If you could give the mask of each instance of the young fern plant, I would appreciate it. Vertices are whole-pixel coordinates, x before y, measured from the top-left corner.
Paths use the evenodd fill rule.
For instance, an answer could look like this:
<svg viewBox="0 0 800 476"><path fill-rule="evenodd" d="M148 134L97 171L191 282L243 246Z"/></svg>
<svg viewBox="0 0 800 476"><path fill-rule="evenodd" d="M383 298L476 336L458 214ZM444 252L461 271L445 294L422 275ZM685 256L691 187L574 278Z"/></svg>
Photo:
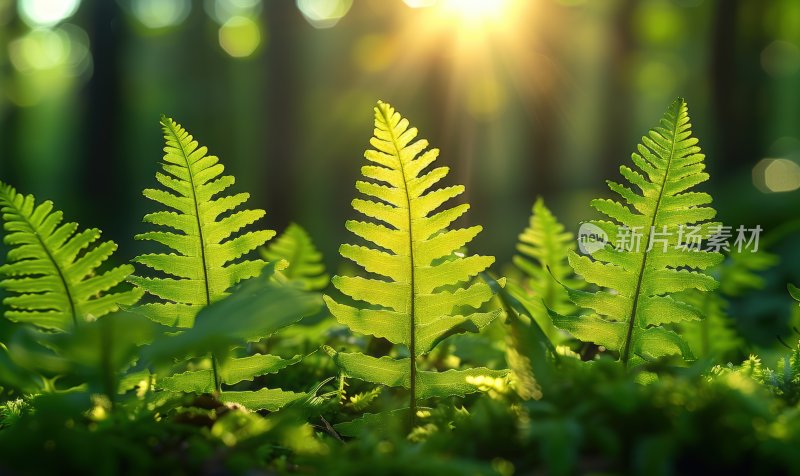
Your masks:
<svg viewBox="0 0 800 476"><path fill-rule="evenodd" d="M288 263L287 267L281 270L280 274L288 282L297 286L301 289L312 291L320 291L327 287L330 279L325 270L322 253L317 249L308 233L299 225L292 222L281 235L270 243L268 247L261 249L261 255L267 262L277 262L284 260Z"/></svg>
<svg viewBox="0 0 800 476"><path fill-rule="evenodd" d="M5 233L4 242L10 247L6 263L0 267L0 272L5 278L0 283L11 295L3 300L6 306L5 317L12 321L31 324L45 330L69 332L87 321L92 321L138 301L143 293L137 289L124 289L124 281L134 270L133 266L126 264L101 272L97 269L116 252L117 246L113 241L100 242L101 231L94 228L78 231L79 225L74 222L63 223L63 213L55 209L51 200L37 204L33 195L22 195L9 185L0 182L0 205Z"/></svg>
<svg viewBox="0 0 800 476"><path fill-rule="evenodd" d="M464 192L463 185L432 189L450 170L446 167L437 167L424 172L438 157L438 149L429 149L427 140L416 140L417 130L388 104L379 102L375 109L375 134L370 142L374 149L366 152L365 157L372 164L362 167L361 172L369 181L358 181L355 188L368 198L356 198L352 203L354 209L372 220L346 222L346 228L371 246L341 245L340 254L379 278L354 276L334 276L333 285L356 303L350 304L325 296L328 308L338 321L356 332L384 338L409 350L406 358L381 357L377 358L358 353L343 353L325 348L346 376L382 385L408 388L410 420L413 426L419 400L478 392L479 386L469 382L470 378L483 375L500 376L507 373L480 368L439 372L417 369L417 359L425 355L447 336L457 332L478 331L494 320L502 311L479 312L478 308L491 299L494 293L486 283L471 279L491 265L495 258L476 255L464 256L457 252L481 231L481 226L453 229L447 228L469 209L469 205L463 204L435 212L449 200Z"/></svg>
<svg viewBox="0 0 800 476"><path fill-rule="evenodd" d="M528 226L519 236L516 248L518 252L512 259L515 266L523 275L519 280L509 280L507 286L512 295L524 305L553 342L559 342L559 337L548 316L547 308L561 314L568 315L577 311L562 284L573 289L584 288L585 282L575 278L574 273L567 261L567 254L575 249L575 240L573 234L568 232L547 207L540 196L534 204Z"/></svg>
<svg viewBox="0 0 800 476"><path fill-rule="evenodd" d="M555 312L551 313L554 324L580 340L591 342L617 352L624 366L634 366L666 356L679 355L688 360L694 357L685 341L666 325L701 319L702 315L695 307L674 298L673 294L692 289L709 292L717 287L717 280L702 272L723 260L720 253L698 249L686 238L692 228L697 236L708 237L715 224L707 223L717 213L708 205L712 200L710 195L689 190L708 179L697 139L692 137L687 105L683 99L678 99L668 109L658 125L645 136L632 158L637 170L624 165L619 168L622 176L639 191L613 181L608 182L609 188L622 198L622 202L608 199L593 200L591 206L614 221L593 221L585 226L605 233L610 240L586 257L570 251L569 262L576 273L602 289L594 292L567 289L571 300L578 306L589 311L588 315L563 316Z"/></svg>
<svg viewBox="0 0 800 476"><path fill-rule="evenodd" d="M258 275L266 263L259 259L241 259L245 255L255 250L276 235L272 230L240 231L265 216L265 211L239 208L249 199L249 193L223 194L235 181L233 176L223 175L224 167L215 156L207 155L207 148L200 146L186 130L170 118L162 117L161 123L165 141L163 171L155 174L163 189L144 189L144 196L169 209L147 214L142 221L157 226L155 230L137 235L136 239L156 242L171 251L138 256L134 261L150 268L157 273L149 277L138 275L130 277L129 281L138 286L157 301L140 306L139 311L159 323L180 328L193 327L195 317L201 309L226 297L231 287L244 280ZM216 356L211 353L213 388L219 393L224 382ZM197 383L186 386L187 392L199 388Z"/></svg>

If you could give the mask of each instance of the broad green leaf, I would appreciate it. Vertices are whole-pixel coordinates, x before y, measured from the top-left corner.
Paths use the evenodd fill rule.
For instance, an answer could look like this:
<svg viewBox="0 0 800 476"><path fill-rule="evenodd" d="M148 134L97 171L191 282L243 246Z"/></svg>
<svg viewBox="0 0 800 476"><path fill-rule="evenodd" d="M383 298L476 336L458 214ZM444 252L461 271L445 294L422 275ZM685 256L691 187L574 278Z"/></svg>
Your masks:
<svg viewBox="0 0 800 476"><path fill-rule="evenodd" d="M239 357L235 355L244 344L269 336L277 331L319 311L323 304L319 295L276 283L273 278L276 267L271 263L258 278L248 280L235 289L232 294L200 311L192 327L157 340L142 351L142 360L149 365L158 365L194 357L202 357L210 352L217 357L216 365L209 369L192 370L170 375L158 381L158 386L165 390L198 393L220 392L220 398L225 400L230 392L221 386L228 386L263 375L276 372L300 361L300 356L285 360L269 354L258 354ZM277 390L261 389L254 393L259 393L260 409L276 408L277 402L267 405L267 396L281 394ZM240 392L235 392L240 403L247 399Z"/></svg>

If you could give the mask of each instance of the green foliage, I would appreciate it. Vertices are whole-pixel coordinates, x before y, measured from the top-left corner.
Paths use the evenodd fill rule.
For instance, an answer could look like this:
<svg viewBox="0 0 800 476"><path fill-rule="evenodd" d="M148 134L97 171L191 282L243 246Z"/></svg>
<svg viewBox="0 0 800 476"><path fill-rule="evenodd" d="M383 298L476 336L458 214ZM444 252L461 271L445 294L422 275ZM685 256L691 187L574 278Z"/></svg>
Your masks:
<svg viewBox="0 0 800 476"><path fill-rule="evenodd" d="M701 271L720 263L722 254L698 249L690 250L678 247L688 242L683 236L689 226L699 226L702 238L708 237L714 225L707 223L717 212L707 205L712 201L709 194L688 190L708 179L697 139L692 137L687 104L680 98L671 105L658 125L645 136L632 158L638 171L623 165L619 170L629 183L639 188L639 193L624 185L609 181L609 188L621 197L622 202L608 199L593 200L591 206L614 221L592 221L588 223L606 233L610 242L587 257L570 252L569 261L576 273L602 289L592 292L568 289L571 301L590 312L587 316L564 316L552 312L554 324L581 340L591 342L616 352L624 365L636 365L666 356L679 355L688 360L694 358L686 342L666 325L701 319L702 315L696 308L671 296L689 288L708 292L716 288L717 280ZM643 235L639 245L634 242L622 247L626 234L638 232ZM651 230L662 235L659 243L651 239Z"/></svg>
<svg viewBox="0 0 800 476"><path fill-rule="evenodd" d="M721 376L744 376L754 380L781 398L790 405L796 405L800 400L800 341L787 355L778 359L776 368L772 369L765 365L760 357L752 355L739 366L730 364L726 366L716 365L711 371L711 378L717 378Z"/></svg>
<svg viewBox="0 0 800 476"><path fill-rule="evenodd" d="M78 232L78 224L73 222L63 223L63 212L54 210L52 201L45 201L37 205L33 196L20 194L12 187L0 182L0 203L5 233L4 242L10 247L6 264L0 267L0 274L5 276L0 285L14 295L3 299L6 306L5 317L12 321L32 324L44 329L70 331L82 323L97 319L124 306L134 305L142 295L139 290L120 290L118 286L134 271L132 265L124 265L99 273L98 268L116 252L117 245L112 241L98 242L102 232L96 228Z"/></svg>
<svg viewBox="0 0 800 476"><path fill-rule="evenodd" d="M513 258L514 265L525 275L519 281L510 280L507 288L528 308L529 312L546 331L551 340L558 342L559 338L548 316L547 308L560 314L568 315L578 311L561 284L573 289L582 289L586 283L574 278L574 274L566 259L569 252L575 250L575 239L555 217L540 196L534 204L528 227L519 236L519 241L516 247L518 253Z"/></svg>
<svg viewBox="0 0 800 476"><path fill-rule="evenodd" d="M164 363L166 359L154 358L166 347L168 356L179 360L184 370L159 380L157 384L163 390L175 392L214 393L225 401L239 403L250 408L275 410L305 395L278 389L262 388L256 391L234 391L226 388L277 371L300 361L300 355L287 360L268 354L250 354L240 347L264 338L309 314L314 308L314 296L308 297L270 286L267 282L274 277L278 263L273 263L255 283L247 283L231 296L231 287L260 273L266 263L261 260L250 260L241 258L274 236L274 231L259 230L241 233L242 229L264 216L264 210L238 209L250 196L246 193L219 195L236 181L232 176L223 176L224 167L173 120L163 117L162 122L166 143L163 170L155 178L170 191L149 189L144 191L145 196L176 211L160 211L146 215L143 221L159 226L172 228L181 233L154 231L139 235L137 239L156 241L178 253L147 254L137 257L136 261L170 277L132 277L131 281L163 301L142 305L138 311L158 322L187 330L151 348L147 355L153 360ZM202 368L205 356L210 356L210 368ZM204 317L202 321L194 322L198 311ZM304 272L301 262L296 262L298 272ZM309 254L308 246L303 243L302 252ZM189 357L202 359L199 363L191 361Z"/></svg>
<svg viewBox="0 0 800 476"><path fill-rule="evenodd" d="M792 298L799 302L800 302L800 288L799 288L794 285L790 283L787 286L789 292Z"/></svg>
<svg viewBox="0 0 800 476"><path fill-rule="evenodd" d="M138 357L142 347L162 335L163 327L138 314L132 312L120 311L98 320L82 324L69 333L53 333L31 328L21 328L9 343L9 349L16 365L38 379L43 391L58 392L63 388L69 391L85 391L95 394L102 394L112 406L116 402L118 394L126 392L148 378L149 374L131 371L131 367ZM15 386L27 394L28 388Z"/></svg>
<svg viewBox="0 0 800 476"><path fill-rule="evenodd" d="M156 172L156 178L164 189L144 189L144 196L168 209L147 214L142 221L157 226L156 230L137 235L136 239L155 242L169 249L170 253L144 254L133 260L167 277L159 275L154 277L132 276L129 280L161 302L144 304L139 310L159 323L184 328L191 327L194 317L200 309L225 297L231 287L245 279L257 276L265 264L262 260L241 259L244 255L256 249L275 235L273 230L240 231L266 215L263 210L238 209L250 198L248 193L220 195L235 183L234 176L223 175L224 167L215 156L207 155L207 148L199 145L188 132L170 118L163 117L161 122L166 143L161 172Z"/></svg>
<svg viewBox="0 0 800 476"><path fill-rule="evenodd" d="M709 195L689 190L708 178L690 129L686 104L679 99L632 156L637 170L623 166L620 173L637 188L609 182L622 201L595 200L592 205L614 221L590 221L616 244L625 235L618 228L654 227L669 236L665 251L644 232L639 250L605 247L579 257L573 238L538 199L518 246L513 279L495 278L488 269L495 259L464 251L482 227L452 227L470 206L445 204L465 191L462 186L433 188L449 171L433 165L438 155L388 104L377 103L373 141L353 208L368 218L345 225L360 241L340 247L340 254L364 270L359 277L342 272L332 280L340 295L320 296L328 281L321 255L303 229L294 224L266 248L273 231L244 231L265 214L259 210L241 210L248 194L222 195L235 180L174 121L163 119L166 146L160 190L146 190L144 195L167 208L144 217L158 228L137 237L168 250L136 258L150 273L131 277L132 265L101 271L116 246L99 242L98 230L80 232L47 202L39 204L0 183L0 200L10 252L2 271L10 327L0 343L0 474L208 474L468 474L509 476L513 474L650 474L727 473L794 474L800 466L800 342L786 350L758 349L740 365L711 365L745 350L730 325L740 299L766 283L761 273L776 261L764 252L731 254L724 263L718 253L676 250L681 229L698 224L703 240L715 233ZM558 327L585 341L580 356L559 342L566 336L542 319L546 313ZM705 357L684 369L661 356ZM800 289L789 285L790 295L800 302ZM264 260L246 257L258 248ZM124 291L126 277L138 287Z"/></svg>
<svg viewBox="0 0 800 476"><path fill-rule="evenodd" d="M457 252L481 231L481 226L448 230L449 225L466 212L469 206L464 204L433 213L449 200L463 193L464 186L453 186L429 190L448 174L448 167L436 167L422 174L438 157L438 149L429 149L427 140L415 140L418 132L388 104L379 102L375 110L375 131L370 144L375 148L364 153L370 164L362 167L362 175L371 181L358 181L355 186L359 192L378 201L358 198L352 201L352 208L375 221L347 221L347 229L373 246L341 245L340 253L366 270L386 279L340 276L333 277L334 287L362 305L349 305L325 296L328 308L338 321L354 331L379 337L408 348L408 358L377 357L357 353L342 353L326 348L347 376L387 386L408 388L410 395L409 412L413 423L418 399L459 395L478 391L478 387L468 382L468 377L484 374L498 375L503 373L483 369L449 370L444 372L417 370L417 359L431 351L442 339L457 332L478 331L500 315L500 310L475 311L492 298L493 293L487 284L479 281L465 284L493 263L494 258L476 255L464 256Z"/></svg>
<svg viewBox="0 0 800 476"><path fill-rule="evenodd" d="M14 425L29 409L30 405L26 400L20 399L14 399L6 402L0 405L0 429Z"/></svg>
<svg viewBox="0 0 800 476"><path fill-rule="evenodd" d="M325 270L322 254L318 251L307 232L299 224L291 223L286 230L266 248L261 250L262 257L269 262L284 260L288 263L287 267L281 270L281 275L285 277L290 283L294 283L302 289L317 291L323 290L329 284L329 277Z"/></svg>
<svg viewBox="0 0 800 476"><path fill-rule="evenodd" d="M514 389L523 400L538 399L542 397L543 388L550 387L553 376L548 364L549 357L558 358L556 350L542 328L526 307L510 292L503 288L502 284L484 273L483 278L492 288L505 311L507 328L506 341L506 361L511 372L511 381Z"/></svg>
<svg viewBox="0 0 800 476"><path fill-rule="evenodd" d="M157 341L142 352L145 363L166 364L174 360L184 361L189 358L203 357L210 353L217 359L216 367L190 370L175 374L167 371L167 376L158 381L158 386L168 391L179 392L212 393L218 390L218 397L222 402L237 403L254 410L276 410L290 403L311 397L313 395L263 387L254 391L238 391L228 388L242 382L277 372L300 361L300 355L287 360L268 354L251 354L246 351L247 344L260 340L318 311L322 305L320 296L273 283L274 265L269 265L259 277L246 281L229 296L201 310L192 328ZM217 378L220 386L216 387Z"/></svg>
<svg viewBox="0 0 800 476"><path fill-rule="evenodd" d="M711 357L723 361L731 359L743 348L745 343L736 328L733 318L730 300L741 296L748 292L763 288L765 284L761 272L775 265L778 257L762 250L756 251L744 250L740 252L732 252L721 264L710 270L710 273L718 278L720 285L716 290L706 293L688 289L680 298L697 308L705 318L699 321L688 322L681 325L682 332L695 356L699 358Z"/></svg>

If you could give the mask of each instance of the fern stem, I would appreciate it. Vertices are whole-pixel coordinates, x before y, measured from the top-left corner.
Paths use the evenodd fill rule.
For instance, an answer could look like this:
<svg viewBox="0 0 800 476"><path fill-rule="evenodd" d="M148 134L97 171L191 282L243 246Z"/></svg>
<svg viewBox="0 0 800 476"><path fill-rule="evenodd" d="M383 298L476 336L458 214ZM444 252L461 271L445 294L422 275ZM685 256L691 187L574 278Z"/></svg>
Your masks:
<svg viewBox="0 0 800 476"><path fill-rule="evenodd" d="M649 234L648 237L637 280L631 314L628 324L627 333L621 358L624 368L627 368L630 355L631 345L643 279L647 261L648 253L647 249L649 245ZM665 168L664 175L660 185L659 193L651 220L647 231L652 230L655 224L657 218L670 170L674 157L678 131L680 121L682 104L676 112L673 128L672 144L668 160Z"/></svg>
<svg viewBox="0 0 800 476"><path fill-rule="evenodd" d="M410 322L410 337L409 342L410 364L410 382L409 429L413 429L415 425L417 409L416 390L417 370L416 366L415 317L415 272L411 208L411 199L408 189L408 180L401 156L401 150L398 144L390 118L387 113L388 108L385 105L379 109L388 127L389 134L392 140L392 145L394 146L403 178L403 188L407 204L406 212L408 231L409 260L411 273L410 282L410 306L409 310Z"/></svg>
<svg viewBox="0 0 800 476"><path fill-rule="evenodd" d="M174 121L169 120L167 125L168 131L172 134L186 164L190 185L192 202L194 207L196 224L200 243L200 256L203 267L203 280L205 288L206 302L206 306L212 303L209 283L208 267L206 255L206 247L203 232L203 227L200 216L199 206L196 194L196 188L195 179L191 164L183 143L176 130ZM211 356L215 391L218 395L221 391L221 383L219 375L218 364L216 357L212 351Z"/></svg>

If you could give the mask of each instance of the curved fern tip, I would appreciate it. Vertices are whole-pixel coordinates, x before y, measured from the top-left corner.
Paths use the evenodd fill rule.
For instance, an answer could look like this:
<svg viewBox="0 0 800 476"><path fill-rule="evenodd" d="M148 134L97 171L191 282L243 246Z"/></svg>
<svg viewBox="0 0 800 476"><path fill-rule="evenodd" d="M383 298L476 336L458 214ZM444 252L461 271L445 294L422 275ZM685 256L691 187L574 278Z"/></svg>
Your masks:
<svg viewBox="0 0 800 476"><path fill-rule="evenodd" d="M688 103L684 97L680 96L673 101L674 102L670 105L669 110L674 110L676 114L680 113L682 109L688 111Z"/></svg>
<svg viewBox="0 0 800 476"><path fill-rule="evenodd" d="M388 103L381 100L378 100L376 105L375 110L376 115L381 116L389 117L394 113L394 108Z"/></svg>

